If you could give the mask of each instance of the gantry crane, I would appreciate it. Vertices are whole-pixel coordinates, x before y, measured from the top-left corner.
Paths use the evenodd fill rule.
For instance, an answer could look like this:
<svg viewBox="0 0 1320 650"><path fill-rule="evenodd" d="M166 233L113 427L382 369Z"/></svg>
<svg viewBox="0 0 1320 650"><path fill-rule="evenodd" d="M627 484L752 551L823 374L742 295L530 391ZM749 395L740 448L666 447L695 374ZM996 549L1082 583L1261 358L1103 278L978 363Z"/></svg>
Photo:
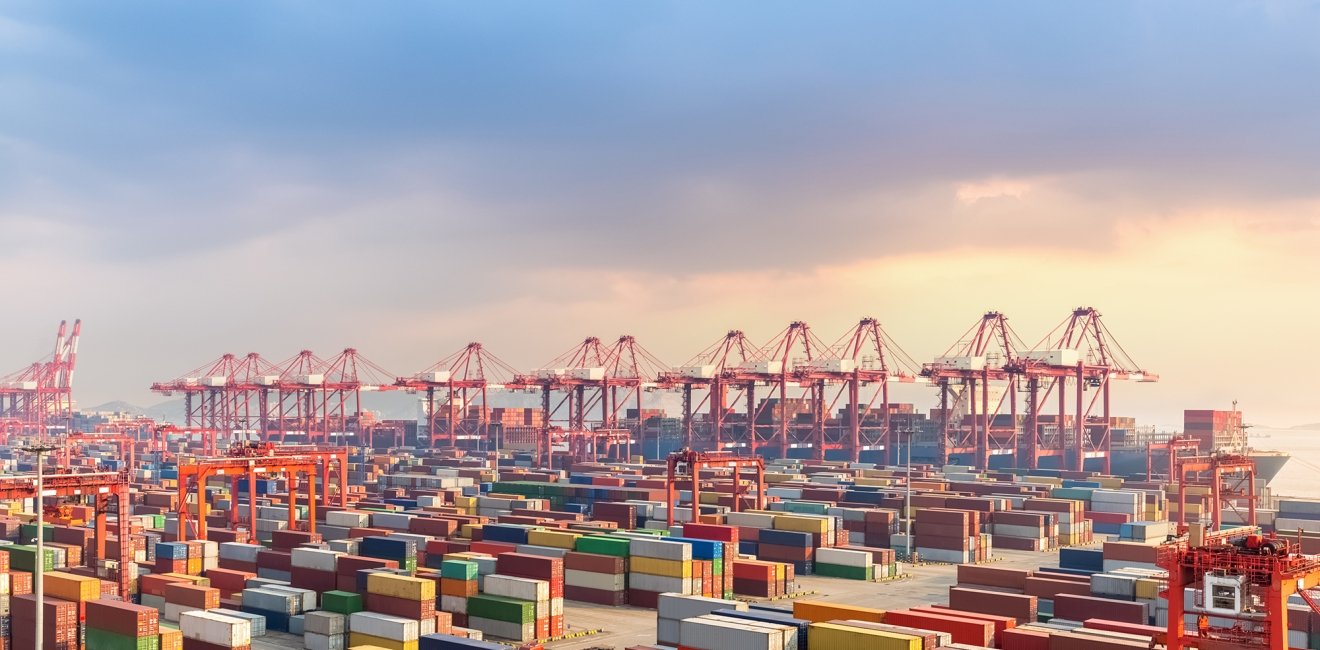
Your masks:
<svg viewBox="0 0 1320 650"><path fill-rule="evenodd" d="M1239 501L1246 499L1248 506L1248 516L1245 522L1251 526L1256 526L1255 462L1248 456L1232 454L1216 454L1208 456L1184 456L1176 458L1170 480L1177 482L1179 490L1178 532L1182 534L1187 532L1189 524L1187 520L1187 504L1188 488L1194 484L1204 485L1207 481L1210 489L1210 530L1218 530L1222 527L1223 511L1227 508L1236 509ZM1195 482L1194 477L1205 474L1202 481Z"/></svg>
<svg viewBox="0 0 1320 650"><path fill-rule="evenodd" d="M890 464L897 463L897 446L892 434L889 382L915 382L916 364L890 337L875 318L864 317L822 354L793 369L794 379L804 386L811 386L812 438L813 458L823 460L828 450L843 449L847 459L856 462L863 451L883 451ZM830 416L846 394L847 430L831 431L828 425ZM880 414L879 427L868 423L869 417L878 399ZM840 389L829 403L824 403L829 384L840 384ZM866 403L862 402L862 388L876 385Z"/></svg>
<svg viewBox="0 0 1320 650"><path fill-rule="evenodd" d="M517 375L517 371L487 350L478 342L473 342L424 370L409 377L397 378L396 385L409 392L423 391L425 395L424 407L426 418L425 438L430 446L456 447L460 440L484 440L489 437L490 411L489 391L501 389ZM437 410L436 391L444 391L441 403L442 410ZM472 406L477 406L475 422L468 418Z"/></svg>
<svg viewBox="0 0 1320 650"><path fill-rule="evenodd" d="M1167 464L1165 476L1171 481L1175 480L1176 464L1179 458L1185 456L1198 456L1200 444L1197 439L1189 436L1175 436L1164 442L1151 442L1146 447L1146 481L1152 481L1155 477L1153 472L1154 466L1154 457L1156 452L1163 451L1167 452Z"/></svg>
<svg viewBox="0 0 1320 650"><path fill-rule="evenodd" d="M22 425L22 433L45 437L49 429L69 432L72 428L72 388L82 321L75 319L71 332L66 321L60 321L53 353L46 359L29 365L0 379L0 418L18 420Z"/></svg>
<svg viewBox="0 0 1320 650"><path fill-rule="evenodd" d="M988 469L991 455L1013 455L1018 452L1016 383L1014 374L1009 370L1024 346L1001 312L986 312L957 342L932 362L924 365L920 374L939 387L940 415L937 443L937 465L948 464L954 455L962 462L981 469ZM1009 411L1008 426L999 425L998 416L1006 404ZM1002 388L995 397L991 397L992 384Z"/></svg>
<svg viewBox="0 0 1320 650"><path fill-rule="evenodd" d="M130 585L134 575L130 539L130 521L131 513L129 476L127 471L108 473L59 474L44 476L42 480L43 497L61 497L67 499L92 500L95 514L94 525L97 559L115 562L112 575L117 585L118 594L125 599L131 598ZM36 475L9 475L0 477L0 501L26 500L36 498ZM118 556L113 558L107 557L107 531L110 527L112 513L114 533L118 541ZM36 507L44 507L39 498Z"/></svg>
<svg viewBox="0 0 1320 650"><path fill-rule="evenodd" d="M394 375L363 357L355 348L347 348L333 358L324 361L306 349L280 365L281 372L275 384L279 394L277 423L279 441L283 442L291 431L303 437L309 442L331 443L334 435L346 436L353 431L361 412L361 392L398 390Z"/></svg>
<svg viewBox="0 0 1320 650"><path fill-rule="evenodd" d="M300 447L284 448L268 442L239 444L232 447L227 457L186 459L178 465L178 539L185 542L194 530L196 539L207 539L207 512L205 485L211 476L229 477L235 499L228 513L231 526L238 525L237 499L240 480L246 479L248 498L248 524L255 537L257 477L283 474L288 482L288 526L290 530L297 530L296 513L299 475L307 476L308 498L308 530L314 533L316 529L317 475L326 493L321 499L328 504L329 479L332 463L337 470L339 507L347 507L347 482L348 452L345 448L311 449ZM195 496L197 515L195 519L191 515L188 497L190 490Z"/></svg>
<svg viewBox="0 0 1320 650"><path fill-rule="evenodd" d="M726 335L681 366L662 373L658 379L658 385L665 389L679 389L682 393L682 414L683 444L684 448L718 450L723 448L725 422L730 412L729 404L730 388L739 391L746 390L743 385L726 376L726 372L739 368L748 369L758 361L759 348L750 342L742 330L729 330ZM696 426L695 413L707 409L707 418L702 427ZM694 389L706 388L706 396L694 404ZM750 422L753 412L749 406L748 417Z"/></svg>
<svg viewBox="0 0 1320 650"><path fill-rule="evenodd" d="M1102 322L1099 312L1095 308L1083 307L1077 309L1038 344L1006 366L1007 370L1024 378L1027 383L1026 425L1023 449L1027 468L1037 468L1042 457L1061 456L1063 469L1083 470L1087 458L1100 458L1102 473L1110 473L1111 436L1110 387L1114 380L1146 382L1158 381L1158 376L1139 367L1116 341ZM1042 412L1052 392L1057 396L1057 412L1050 421L1042 422ZM1070 429L1067 411L1070 388L1075 398L1072 425ZM1092 416L1098 400L1100 404L1100 416ZM1089 402L1084 393L1089 390L1094 391Z"/></svg>
<svg viewBox="0 0 1320 650"><path fill-rule="evenodd" d="M62 438L58 456L61 467L70 467L73 448L89 444L113 444L117 447L120 457L126 461L126 467L131 471L135 466L135 446L137 441L133 436L115 433L69 433Z"/></svg>
<svg viewBox="0 0 1320 650"><path fill-rule="evenodd" d="M1165 634L1152 640L1170 650L1197 648L1209 650L1242 649L1285 650L1290 647L1288 640L1289 597L1299 594L1314 612L1320 613L1320 606L1311 590L1320 584L1320 557L1300 555L1288 540L1261 536L1255 527L1205 531L1197 525L1188 536L1162 545L1157 552L1157 564L1168 571L1166 587L1159 595L1168 601L1168 622ZM1195 614L1197 622L1193 630L1186 623L1186 614ZM1193 589L1192 607L1187 608L1184 592Z"/></svg>
<svg viewBox="0 0 1320 650"><path fill-rule="evenodd" d="M691 501L692 521L699 522L701 486L700 473L702 469L732 469L731 478L732 509L736 512L741 510L741 499L744 492L741 486L743 468L754 470L754 507L759 510L765 508L764 458L757 456L741 456L726 452L702 452L686 449L669 454L667 461L666 506L668 527L674 525L674 513L679 501L676 491L680 480L688 478L692 495Z"/></svg>

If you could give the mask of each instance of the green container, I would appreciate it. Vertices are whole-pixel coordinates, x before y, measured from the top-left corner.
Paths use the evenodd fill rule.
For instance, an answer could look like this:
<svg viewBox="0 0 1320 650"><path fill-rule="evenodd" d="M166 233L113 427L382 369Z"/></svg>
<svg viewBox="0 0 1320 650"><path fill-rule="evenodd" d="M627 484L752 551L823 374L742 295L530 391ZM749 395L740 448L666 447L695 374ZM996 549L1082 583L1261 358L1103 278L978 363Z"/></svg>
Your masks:
<svg viewBox="0 0 1320 650"><path fill-rule="evenodd" d="M814 564L814 573L820 576L842 578L857 580L870 580L874 579L874 566L860 567L833 564L819 563Z"/></svg>
<svg viewBox="0 0 1320 650"><path fill-rule="evenodd" d="M33 573L36 568L35 564L36 552L35 547L23 545L11 545L3 548L9 553L11 568ZM43 571L55 571L55 550L50 548L44 548Z"/></svg>
<svg viewBox="0 0 1320 650"><path fill-rule="evenodd" d="M152 515L152 519L153 523L152 528L158 530L164 529L166 519L165 515L161 514L156 515Z"/></svg>
<svg viewBox="0 0 1320 650"><path fill-rule="evenodd" d="M628 539L601 535L590 535L577 538L573 549L578 552L599 554L625 558L629 556L630 543Z"/></svg>
<svg viewBox="0 0 1320 650"><path fill-rule="evenodd" d="M35 540L37 528L35 524L20 524L20 539L24 541ZM51 524L45 524L43 528L43 542L54 542L54 526Z"/></svg>
<svg viewBox="0 0 1320 650"><path fill-rule="evenodd" d="M459 560L446 560L442 562L441 571L441 577L445 578L463 580L476 580L478 576L478 567L475 562Z"/></svg>
<svg viewBox="0 0 1320 650"><path fill-rule="evenodd" d="M86 637L84 646L90 650L159 650L159 633L142 637L130 637L86 626L85 633Z"/></svg>
<svg viewBox="0 0 1320 650"><path fill-rule="evenodd" d="M801 501L787 501L783 503L785 511L790 513L823 515L827 514L829 505L821 502Z"/></svg>
<svg viewBox="0 0 1320 650"><path fill-rule="evenodd" d="M536 606L535 602L496 596L481 594L469 598L467 604L467 612L469 616L473 616L514 623L524 624L534 622Z"/></svg>
<svg viewBox="0 0 1320 650"><path fill-rule="evenodd" d="M413 555L399 562L401 569L411 572L415 572L418 567L417 560L417 556Z"/></svg>
<svg viewBox="0 0 1320 650"><path fill-rule="evenodd" d="M1073 500L1090 502L1092 496L1093 488L1061 487L1051 488L1050 494L1052 498Z"/></svg>
<svg viewBox="0 0 1320 650"><path fill-rule="evenodd" d="M347 615L364 610L363 597L357 593L335 590L322 593L322 610Z"/></svg>

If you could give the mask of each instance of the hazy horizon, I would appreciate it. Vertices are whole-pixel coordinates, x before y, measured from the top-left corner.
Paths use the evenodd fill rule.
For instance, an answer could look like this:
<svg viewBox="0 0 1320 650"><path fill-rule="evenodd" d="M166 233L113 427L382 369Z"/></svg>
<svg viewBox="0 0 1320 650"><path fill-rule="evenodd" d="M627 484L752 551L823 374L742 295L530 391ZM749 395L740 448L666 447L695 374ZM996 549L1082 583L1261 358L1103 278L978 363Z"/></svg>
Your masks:
<svg viewBox="0 0 1320 650"><path fill-rule="evenodd" d="M1112 411L1152 423L1178 423L1184 408L1241 408L1248 421L1283 427L1320 421L1308 393L1307 344L1320 311L1320 38L1320 4L1300 2L1129 2L647 2L306 4L250 2L68 4L18 0L0 10L0 268L10 309L0 324L0 376L47 355L60 319L85 322L74 397L85 406L119 399L144 406L162 401L147 388L227 353L259 352L274 363L307 348L326 358L349 346L398 375L411 375L474 340L520 370L534 370L589 336L631 335L669 365L679 365L733 328L761 344L798 319L830 343L864 316L874 316L918 363L942 354L987 310L1001 311L1030 346L1079 306L1095 306L1126 351L1161 382L1117 386ZM933 407L933 389L904 389L893 399Z"/></svg>

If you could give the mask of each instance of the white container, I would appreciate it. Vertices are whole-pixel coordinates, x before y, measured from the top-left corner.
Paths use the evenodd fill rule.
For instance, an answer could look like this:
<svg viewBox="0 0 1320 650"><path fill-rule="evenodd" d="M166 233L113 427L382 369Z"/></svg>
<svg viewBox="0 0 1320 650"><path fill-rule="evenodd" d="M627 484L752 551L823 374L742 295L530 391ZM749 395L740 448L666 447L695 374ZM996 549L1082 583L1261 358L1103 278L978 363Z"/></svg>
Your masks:
<svg viewBox="0 0 1320 650"><path fill-rule="evenodd" d="M868 552L825 547L816 549L815 562L820 563L854 567L868 567L873 565L873 556Z"/></svg>
<svg viewBox="0 0 1320 650"><path fill-rule="evenodd" d="M943 368L955 370L974 371L979 371L985 369L987 359L983 356L945 356L936 358L935 364Z"/></svg>
<svg viewBox="0 0 1320 650"><path fill-rule="evenodd" d="M650 539L631 539L630 544L630 555L673 560L692 561L692 547L686 543L665 541Z"/></svg>
<svg viewBox="0 0 1320 650"><path fill-rule="evenodd" d="M547 601L550 596L550 585L547 581L495 574L486 576L484 583L484 593L491 595L529 601Z"/></svg>
<svg viewBox="0 0 1320 650"><path fill-rule="evenodd" d="M357 612L350 616L349 627L352 632L356 632L391 640L405 642L418 640L420 633L418 621L388 615L369 612Z"/></svg>
<svg viewBox="0 0 1320 650"><path fill-rule="evenodd" d="M446 383L450 381L451 375L451 371L432 371L419 373L418 378L422 381L432 383Z"/></svg>
<svg viewBox="0 0 1320 650"><path fill-rule="evenodd" d="M584 368L573 368L569 370L569 376L575 379L583 380L596 381L603 380L605 376L605 368L601 367L586 367Z"/></svg>
<svg viewBox="0 0 1320 650"><path fill-rule="evenodd" d="M693 366L684 366L676 368L675 372L680 376L688 378L710 379L715 377L716 366L712 365L697 365Z"/></svg>
<svg viewBox="0 0 1320 650"><path fill-rule="evenodd" d="M179 620L181 630L184 638L213 644L224 647L234 648L251 644L250 623L246 620L198 610L183 613Z"/></svg>
<svg viewBox="0 0 1320 650"><path fill-rule="evenodd" d="M1027 359L1044 363L1051 366L1076 366L1080 359L1078 351L1070 349L1058 349L1056 350L1036 350L1024 352L1022 356Z"/></svg>
<svg viewBox="0 0 1320 650"><path fill-rule="evenodd" d="M280 591L267 587L244 589L241 593L241 601L244 606L270 611L293 615L301 611L302 596L285 591Z"/></svg>
<svg viewBox="0 0 1320 650"><path fill-rule="evenodd" d="M703 616L722 609L730 609L740 611L748 611L748 604L745 602L706 597L695 595L686 595L671 593L664 593L659 596L658 603L657 615L662 618L678 620Z"/></svg>
<svg viewBox="0 0 1320 650"><path fill-rule="evenodd" d="M713 621L720 621L756 627L779 632L783 635L783 646L781 650L798 650L797 627L762 621L753 621L717 615L708 615L703 619Z"/></svg>
<svg viewBox="0 0 1320 650"><path fill-rule="evenodd" d="M347 619L345 615L331 612L318 611L305 614L304 628L307 633L326 635L342 635L348 632Z"/></svg>
<svg viewBox="0 0 1320 650"><path fill-rule="evenodd" d="M441 595L439 601L439 610L459 614L466 614L467 598L462 596L457 596Z"/></svg>
<svg viewBox="0 0 1320 650"><path fill-rule="evenodd" d="M330 550L307 548L293 548L291 552L291 566L326 572L335 572L337 560L340 554Z"/></svg>
<svg viewBox="0 0 1320 650"><path fill-rule="evenodd" d="M164 619L171 622L179 622L183 614L194 611L202 611L196 607L166 602L160 616Z"/></svg>
<svg viewBox="0 0 1320 650"><path fill-rule="evenodd" d="M726 514L726 521L728 525L761 529L772 529L774 525L775 515L763 513L731 512Z"/></svg>
<svg viewBox="0 0 1320 650"><path fill-rule="evenodd" d="M326 523L334 526L351 527L368 527L370 520L370 514L365 512L349 511L333 511L326 513Z"/></svg>
<svg viewBox="0 0 1320 650"><path fill-rule="evenodd" d="M681 631L681 621L677 620L660 617L657 620L656 639L659 644L665 646L678 646L680 643Z"/></svg>
<svg viewBox="0 0 1320 650"><path fill-rule="evenodd" d="M677 578L637 573L631 573L629 577L629 588L660 593L674 593L686 595L693 593L692 582L690 578Z"/></svg>
<svg viewBox="0 0 1320 650"><path fill-rule="evenodd" d="M304 385L320 385L324 383L324 374L303 374L294 376L294 383Z"/></svg>
<svg viewBox="0 0 1320 650"><path fill-rule="evenodd" d="M785 643L783 631L746 624L698 617L682 621L680 628L680 643L685 646L718 650L783 650Z"/></svg>
<svg viewBox="0 0 1320 650"><path fill-rule="evenodd" d="M570 569L565 569L564 585L569 586L580 587L608 591L624 591L627 587L627 574L608 574Z"/></svg>
<svg viewBox="0 0 1320 650"><path fill-rule="evenodd" d="M346 635L326 635L308 632L304 636L304 646L305 650L346 650L347 646L347 639Z"/></svg>
<svg viewBox="0 0 1320 650"><path fill-rule="evenodd" d="M316 591L283 585L270 585L265 588L278 592L288 593L293 595L299 599L300 609L296 614L301 614L302 612L314 610L318 608L318 595Z"/></svg>
<svg viewBox="0 0 1320 650"><path fill-rule="evenodd" d="M386 528L397 530L408 530L411 521L415 515L401 513L387 512L371 513L371 524L373 527Z"/></svg>

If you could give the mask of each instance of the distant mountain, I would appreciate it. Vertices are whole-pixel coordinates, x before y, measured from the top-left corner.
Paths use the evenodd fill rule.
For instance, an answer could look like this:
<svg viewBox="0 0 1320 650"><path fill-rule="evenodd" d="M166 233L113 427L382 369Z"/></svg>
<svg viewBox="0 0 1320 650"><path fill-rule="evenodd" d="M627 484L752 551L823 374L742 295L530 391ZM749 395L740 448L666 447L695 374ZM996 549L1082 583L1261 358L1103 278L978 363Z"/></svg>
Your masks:
<svg viewBox="0 0 1320 650"><path fill-rule="evenodd" d="M88 412L105 412L124 413L136 416L142 415L144 411L142 407L123 401L113 401L90 407L84 407L79 409Z"/></svg>
<svg viewBox="0 0 1320 650"><path fill-rule="evenodd" d="M1320 430L1320 423L1311 423L1309 424L1297 425L1290 428L1292 430Z"/></svg>

